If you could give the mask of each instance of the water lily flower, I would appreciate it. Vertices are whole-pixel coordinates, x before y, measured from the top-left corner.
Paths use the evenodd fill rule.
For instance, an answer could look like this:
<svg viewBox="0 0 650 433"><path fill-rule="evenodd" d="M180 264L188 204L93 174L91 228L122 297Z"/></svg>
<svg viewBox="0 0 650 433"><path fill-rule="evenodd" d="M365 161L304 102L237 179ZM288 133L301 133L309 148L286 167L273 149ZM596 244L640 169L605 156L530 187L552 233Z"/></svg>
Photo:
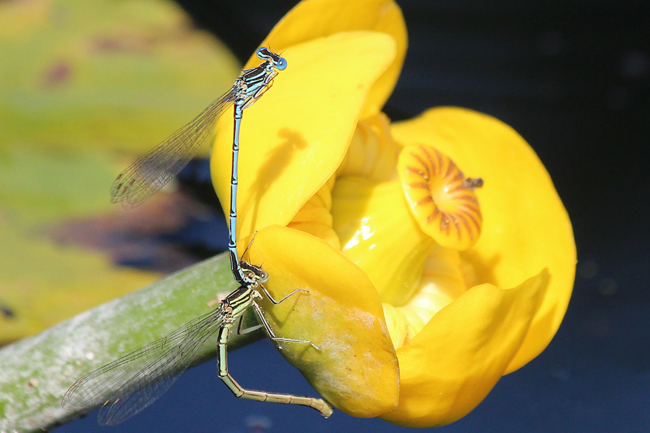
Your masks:
<svg viewBox="0 0 650 433"><path fill-rule="evenodd" d="M297 288L306 290L276 306L263 304L265 315L278 336L312 341L318 348L298 343L281 343L281 352L330 403L345 413L361 417L379 417L390 422L411 427L439 426L458 420L479 404L503 375L517 370L543 351L557 331L566 310L573 283L576 255L570 221L546 170L528 144L511 128L492 117L461 108L434 108L411 120L392 124L380 110L391 93L401 69L407 46L406 28L399 8L392 0L306 0L287 13L261 45L282 53L289 66L276 77L274 87L244 113L241 134L238 237L241 253L253 233L257 233L245 259L262 266L271 275L266 288L278 299ZM214 186L222 203L229 204L232 121L221 116L211 164Z"/></svg>

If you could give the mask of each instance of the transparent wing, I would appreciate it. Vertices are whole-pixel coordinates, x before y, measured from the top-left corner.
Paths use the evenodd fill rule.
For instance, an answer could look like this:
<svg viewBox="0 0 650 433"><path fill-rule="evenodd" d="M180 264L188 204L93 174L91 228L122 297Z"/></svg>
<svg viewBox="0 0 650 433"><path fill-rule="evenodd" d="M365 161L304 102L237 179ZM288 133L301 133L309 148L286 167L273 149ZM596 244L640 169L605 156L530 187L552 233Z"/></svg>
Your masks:
<svg viewBox="0 0 650 433"><path fill-rule="evenodd" d="M62 400L62 407L70 411L90 406L94 408L101 407L98 422L102 425L114 425L122 422L146 408L164 393L188 367L208 338L220 328L224 318L223 308L219 308L187 323L166 337L149 344L78 379L68 390Z"/></svg>
<svg viewBox="0 0 650 433"><path fill-rule="evenodd" d="M213 131L216 121L222 113L236 99L236 92L233 88L212 103L190 122L178 130L165 140L133 163L120 174L113 183L111 189L111 202L119 203L128 208L136 207L149 198L174 178L189 162Z"/></svg>

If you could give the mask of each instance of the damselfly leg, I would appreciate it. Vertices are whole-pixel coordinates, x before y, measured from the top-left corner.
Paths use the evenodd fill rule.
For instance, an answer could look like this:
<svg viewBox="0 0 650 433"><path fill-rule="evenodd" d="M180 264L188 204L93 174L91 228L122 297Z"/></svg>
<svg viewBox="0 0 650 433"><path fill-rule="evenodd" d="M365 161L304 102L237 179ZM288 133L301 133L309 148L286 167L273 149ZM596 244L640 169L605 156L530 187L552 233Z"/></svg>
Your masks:
<svg viewBox="0 0 650 433"><path fill-rule="evenodd" d="M316 409L326 418L330 416L333 412L331 406L323 400L314 398L297 396L289 394L273 393L244 389L229 373L228 366L227 345L232 327L235 321L229 323L225 323L219 331L218 338L218 374L221 379L233 393L235 397L263 402L268 402L299 405L306 406ZM263 326L271 339L275 341L304 344L309 344L317 350L320 350L312 342L305 340L282 338L276 337L257 303L253 300L252 304L261 324L247 329L242 329L243 317L243 311L239 319L239 323L237 331L240 334L246 334L258 329ZM277 305L297 293L305 291L301 289L297 289L277 302L264 288L264 291L272 302ZM262 296L256 292L258 297Z"/></svg>

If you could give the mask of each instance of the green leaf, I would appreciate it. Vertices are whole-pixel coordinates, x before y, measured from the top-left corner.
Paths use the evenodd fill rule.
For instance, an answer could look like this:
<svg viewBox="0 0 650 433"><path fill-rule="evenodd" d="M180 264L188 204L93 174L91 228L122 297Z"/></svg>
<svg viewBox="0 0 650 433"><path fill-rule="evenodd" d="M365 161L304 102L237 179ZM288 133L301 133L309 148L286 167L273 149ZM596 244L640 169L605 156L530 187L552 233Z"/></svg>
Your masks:
<svg viewBox="0 0 650 433"><path fill-rule="evenodd" d="M110 156L101 151L61 150L23 146L0 149L0 243L3 247L0 251L0 306L5 313L0 315L0 345L33 334L83 311L144 286L160 278L160 274L123 267L116 267L109 252L101 249L102 245L92 246L58 240L64 230L74 233L88 243L93 237L108 236L109 223L124 214L123 218L133 218L108 201L108 188L114 176ZM88 225L93 218L98 222L93 225L94 234L87 228L83 232L81 223Z"/></svg>
<svg viewBox="0 0 650 433"><path fill-rule="evenodd" d="M195 29L182 10L170 0L32 0L28 1L0 1L0 193L0 319L0 345L30 335L82 311L143 286L159 278L159 274L114 266L115 251L108 251L106 239L111 238L111 229L129 231L117 207L109 204L109 187L119 172L135 159L186 123L231 86L241 67L227 48L207 33ZM141 206L140 222L154 212Z"/></svg>
<svg viewBox="0 0 650 433"><path fill-rule="evenodd" d="M180 8L171 1L149 0L116 1L112 0L34 0L26 2L0 2L0 146L34 144L51 147L88 149L104 147L142 154L192 118L231 86L240 68L234 56L220 43L207 33L196 30Z"/></svg>
<svg viewBox="0 0 650 433"><path fill-rule="evenodd" d="M193 266L157 282L143 289L90 310L31 337L0 349L0 431L33 432L47 430L88 413L93 408L85 408L76 413L67 413L60 406L61 399L68 387L82 375L135 350L146 344L163 337L190 320L204 314L215 306L210 306L217 298L231 292L236 286L231 274L228 256L223 254ZM233 335L229 344L231 350L263 337L262 330L242 337ZM194 365L215 357L216 346L208 342L199 354Z"/></svg>

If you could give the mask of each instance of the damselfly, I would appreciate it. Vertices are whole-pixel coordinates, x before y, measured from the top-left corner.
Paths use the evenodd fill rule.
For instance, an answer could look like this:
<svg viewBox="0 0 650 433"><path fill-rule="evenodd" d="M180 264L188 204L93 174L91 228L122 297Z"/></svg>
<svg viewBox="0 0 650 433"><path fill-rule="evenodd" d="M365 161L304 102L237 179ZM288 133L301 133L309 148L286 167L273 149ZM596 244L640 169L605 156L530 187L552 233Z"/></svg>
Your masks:
<svg viewBox="0 0 650 433"><path fill-rule="evenodd" d="M187 164L211 134L218 118L230 105L234 105L234 131L232 153L232 163L229 241L228 245L232 272L235 279L239 284L244 285L251 282L245 279L246 275L242 268L237 254L236 233L239 141L239 134L243 110L253 104L272 86L274 77L288 65L285 59L261 46L257 51L257 56L264 61L257 67L243 70L230 90L214 101L196 117L150 151L134 162L117 177L111 188L111 202L121 203L128 208L138 206L153 195L174 178Z"/></svg>
<svg viewBox="0 0 650 433"><path fill-rule="evenodd" d="M231 187L229 252L232 272L240 287L228 295L217 309L186 324L166 337L143 347L78 379L67 391L62 401L63 408L69 410L100 406L99 423L105 425L118 424L146 408L165 392L189 366L207 340L217 332L218 375L237 397L254 400L308 406L318 410L327 418L332 414L332 409L325 400L291 395L247 390L240 386L228 372L227 345L232 327L238 322L237 333L245 334L263 327L273 341L309 344L318 350L317 346L309 341L276 337L255 300L262 297L262 292L275 305L304 290L298 288L277 302L263 286L269 275L259 267L238 259L236 245L236 203L238 176L239 133L243 110L251 105L271 87L277 71L286 69L286 60L265 48L260 48L256 53L264 62L255 68L244 70L230 90L210 105L197 117L135 162L117 177L111 189L112 203L122 203L127 207L135 207L150 197L179 173L210 134L218 117L230 104L234 104L234 128ZM260 325L242 330L244 313L251 305L261 321Z"/></svg>
<svg viewBox="0 0 650 433"><path fill-rule="evenodd" d="M251 400L308 406L317 410L327 418L332 414L332 408L322 399L248 390L240 386L228 372L227 345L232 327L237 324L237 333L245 334L263 327L273 341L310 344L318 351L317 346L308 341L276 337L255 300L262 297L262 293L275 305L304 290L298 288L280 300L275 300L262 284L268 280L268 274L259 267L241 261L246 278L256 283L240 287L228 295L221 303L219 308L189 322L169 335L94 371L78 379L68 390L62 400L62 408L71 411L91 407L101 407L97 421L103 425L112 425L120 423L140 412L162 395L189 366L205 342L217 332L218 362L218 375L237 397ZM251 305L262 323L249 329L242 329L244 314Z"/></svg>

